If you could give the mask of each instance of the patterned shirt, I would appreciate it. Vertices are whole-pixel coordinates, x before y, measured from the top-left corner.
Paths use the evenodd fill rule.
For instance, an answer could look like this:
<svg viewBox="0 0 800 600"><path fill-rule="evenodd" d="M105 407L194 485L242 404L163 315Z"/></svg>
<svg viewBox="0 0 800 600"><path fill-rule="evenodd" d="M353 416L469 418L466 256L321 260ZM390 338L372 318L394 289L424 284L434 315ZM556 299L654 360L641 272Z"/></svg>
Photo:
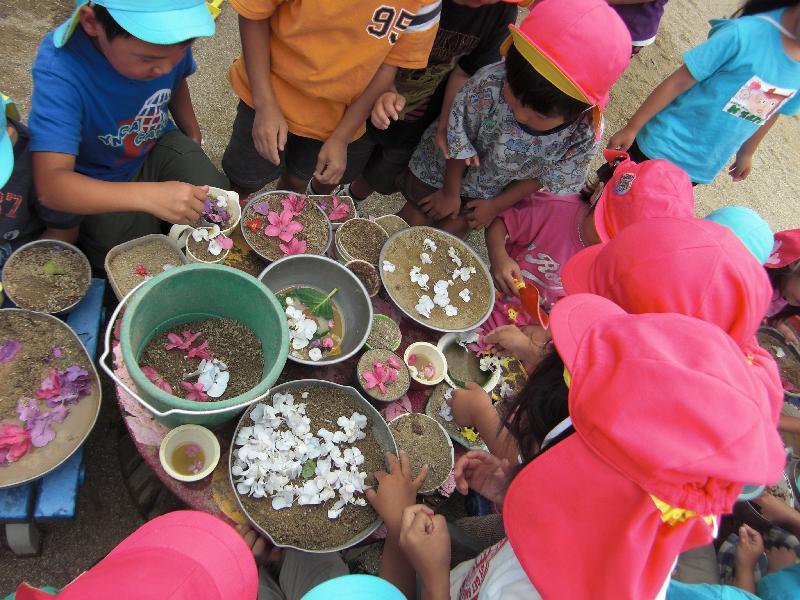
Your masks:
<svg viewBox="0 0 800 600"><path fill-rule="evenodd" d="M479 70L456 95L448 122L447 141L451 158L465 159L477 154L480 159L480 167L466 169L462 182L461 197L474 199L495 197L514 181L536 179L549 191L559 194L579 192L586 179L590 162L598 148L590 112L572 122L548 132L538 133L523 129L515 119L512 110L503 97L502 89L505 82L505 63L501 61ZM427 129L409 164L410 171L424 183L437 188L443 187L446 161L434 143L438 120Z"/></svg>

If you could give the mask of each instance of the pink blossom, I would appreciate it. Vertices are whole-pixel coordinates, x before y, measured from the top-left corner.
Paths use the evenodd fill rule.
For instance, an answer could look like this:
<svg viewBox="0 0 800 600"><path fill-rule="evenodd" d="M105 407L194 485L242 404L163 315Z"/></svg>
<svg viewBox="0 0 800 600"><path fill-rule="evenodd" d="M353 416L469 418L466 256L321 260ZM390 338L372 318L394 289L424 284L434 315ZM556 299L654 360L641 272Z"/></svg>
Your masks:
<svg viewBox="0 0 800 600"><path fill-rule="evenodd" d="M373 370L362 373L362 378L366 381L365 389L372 389L376 387L383 393L386 394L386 383L396 382L398 373L396 369L386 367L384 364L377 360L373 361Z"/></svg>
<svg viewBox="0 0 800 600"><path fill-rule="evenodd" d="M415 354L411 354L408 358L407 362L409 366L413 366L416 364L417 360L417 355Z"/></svg>
<svg viewBox="0 0 800 600"><path fill-rule="evenodd" d="M215 238L217 243L224 249L228 250L232 249L233 245L233 240L225 235L220 235Z"/></svg>
<svg viewBox="0 0 800 600"><path fill-rule="evenodd" d="M332 349L334 345L334 342L332 338L328 337L327 337L322 340L322 346L327 349Z"/></svg>
<svg viewBox="0 0 800 600"><path fill-rule="evenodd" d="M264 230L264 234L269 237L277 237L284 242L288 242L293 239L295 235L303 230L304 226L300 223L293 220L294 214L285 208L280 214L272 211L267 214L267 219L269 223Z"/></svg>
<svg viewBox="0 0 800 600"><path fill-rule="evenodd" d="M332 221L340 221L346 218L350 213L350 205L345 202L340 202L337 196L332 196L332 207L328 215L329 219Z"/></svg>
<svg viewBox="0 0 800 600"><path fill-rule="evenodd" d="M206 359L206 360L211 359L211 356L207 349L208 349L208 341L204 341L203 343L196 347L188 350L187 357L189 359L195 358Z"/></svg>
<svg viewBox="0 0 800 600"><path fill-rule="evenodd" d="M290 194L288 197L284 198L281 202L283 209L291 213L295 216L300 214L305 209L305 196L303 195Z"/></svg>
<svg viewBox="0 0 800 600"><path fill-rule="evenodd" d="M194 342L201 334L201 332L193 333L189 331L183 331L183 337L173 333L168 333L168 343L164 345L166 350L177 349L188 350Z"/></svg>
<svg viewBox="0 0 800 600"><path fill-rule="evenodd" d="M393 368L398 370L402 367L400 363L394 355L389 355L387 363Z"/></svg>
<svg viewBox="0 0 800 600"><path fill-rule="evenodd" d="M21 427L15 424L5 423L0 423L0 464L7 463L13 463L19 460L31 448L31 442L30 433Z"/></svg>
<svg viewBox="0 0 800 600"><path fill-rule="evenodd" d="M173 394L173 390L170 384L160 376L154 368L147 366L142 366L141 369L142 373L155 385L160 389L170 394Z"/></svg>
<svg viewBox="0 0 800 600"><path fill-rule="evenodd" d="M307 248L307 242L304 240L297 240L296 238L292 238L287 244L279 244L279 248L282 253L286 256L297 254L301 254L305 252Z"/></svg>
<svg viewBox="0 0 800 600"><path fill-rule="evenodd" d="M435 373L435 370L433 366L434 365L428 364L423 368L423 376L424 378L429 380L433 378Z"/></svg>
<svg viewBox="0 0 800 600"><path fill-rule="evenodd" d="M46 399L54 398L60 395L61 391L61 381L57 369L51 369L47 377L42 382L36 394L39 398Z"/></svg>
<svg viewBox="0 0 800 600"><path fill-rule="evenodd" d="M199 383L192 383L181 380L180 384L183 389L188 392L186 396L187 400L200 402L208 400L208 396L203 390L203 384Z"/></svg>

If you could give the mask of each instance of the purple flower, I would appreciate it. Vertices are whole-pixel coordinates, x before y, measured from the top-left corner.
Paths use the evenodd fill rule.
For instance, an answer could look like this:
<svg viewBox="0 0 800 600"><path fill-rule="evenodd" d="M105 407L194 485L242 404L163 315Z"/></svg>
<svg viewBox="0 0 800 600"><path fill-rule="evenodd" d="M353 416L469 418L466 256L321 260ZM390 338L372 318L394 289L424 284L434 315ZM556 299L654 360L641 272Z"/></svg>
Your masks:
<svg viewBox="0 0 800 600"><path fill-rule="evenodd" d="M17 408L17 412L19 419L25 423L25 430L29 432L32 445L35 447L40 448L48 444L55 438L56 434L51 425L52 422L62 422L70 411L63 405L58 405L54 407L49 411L41 411L36 400L23 398L18 401Z"/></svg>
<svg viewBox="0 0 800 600"><path fill-rule="evenodd" d="M271 212L268 202L261 202L253 205L253 210L257 213L261 215L266 216Z"/></svg>
<svg viewBox="0 0 800 600"><path fill-rule="evenodd" d="M48 375L42 382L36 393L37 397L45 400L47 404L51 408L61 404L66 405L78 402L82 398L88 395L91 391L91 380L87 371L77 366L72 366L62 372L52 368Z"/></svg>
<svg viewBox="0 0 800 600"><path fill-rule="evenodd" d="M59 347L53 347L52 349L52 353L54 357L54 358L59 359L63 356L63 352L61 348Z"/></svg>
<svg viewBox="0 0 800 600"><path fill-rule="evenodd" d="M0 363L7 363L13 360L22 347L21 343L16 340L5 340L0 343Z"/></svg>

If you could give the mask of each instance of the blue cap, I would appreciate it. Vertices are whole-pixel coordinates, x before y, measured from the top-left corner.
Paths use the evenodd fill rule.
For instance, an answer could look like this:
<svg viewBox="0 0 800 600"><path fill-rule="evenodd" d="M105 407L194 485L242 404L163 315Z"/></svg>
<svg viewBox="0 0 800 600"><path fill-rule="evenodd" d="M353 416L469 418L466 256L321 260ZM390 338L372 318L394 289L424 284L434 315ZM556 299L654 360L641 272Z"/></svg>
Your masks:
<svg viewBox="0 0 800 600"><path fill-rule="evenodd" d="M300 600L405 600L405 596L394 585L383 579L369 575L358 574L342 576L332 579L316 586L304 595Z"/></svg>
<svg viewBox="0 0 800 600"><path fill-rule="evenodd" d="M96 0L92 3L105 7L117 23L131 35L146 42L162 45L171 45L195 38L212 36L215 30L214 21L204 0ZM54 36L55 47L62 47L68 41L79 21L78 15L81 7L90 3L89 0L76 0L76 7L70 18L56 29Z"/></svg>
<svg viewBox="0 0 800 600"><path fill-rule="evenodd" d="M728 228L734 232L742 242L761 264L765 263L771 254L774 244L773 233L768 223L754 210L740 206L729 206L714 211L705 217L705 219L715 222Z"/></svg>
<svg viewBox="0 0 800 600"><path fill-rule="evenodd" d="M0 99L2 102L2 109L0 112L0 188L4 186L10 177L13 170L14 162L14 154L13 145L7 131L7 118L20 119L15 105L11 99L3 94L0 94Z"/></svg>

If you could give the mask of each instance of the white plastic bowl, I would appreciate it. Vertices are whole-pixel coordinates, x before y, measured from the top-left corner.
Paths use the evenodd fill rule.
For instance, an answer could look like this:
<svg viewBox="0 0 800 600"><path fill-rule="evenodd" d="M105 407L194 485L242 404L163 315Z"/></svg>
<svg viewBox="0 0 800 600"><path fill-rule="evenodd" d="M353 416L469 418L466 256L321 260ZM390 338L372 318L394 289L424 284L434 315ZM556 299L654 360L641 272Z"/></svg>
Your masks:
<svg viewBox="0 0 800 600"><path fill-rule="evenodd" d="M198 425L186 424L172 429L164 438L160 446L159 457L162 467L171 477L179 481L190 482L201 480L211 474L218 464L220 457L220 447L219 442L213 432L206 428ZM177 472L171 465L172 454L179 445L185 443L194 443L200 446L205 457L205 464L203 469L196 474L184 475Z"/></svg>

